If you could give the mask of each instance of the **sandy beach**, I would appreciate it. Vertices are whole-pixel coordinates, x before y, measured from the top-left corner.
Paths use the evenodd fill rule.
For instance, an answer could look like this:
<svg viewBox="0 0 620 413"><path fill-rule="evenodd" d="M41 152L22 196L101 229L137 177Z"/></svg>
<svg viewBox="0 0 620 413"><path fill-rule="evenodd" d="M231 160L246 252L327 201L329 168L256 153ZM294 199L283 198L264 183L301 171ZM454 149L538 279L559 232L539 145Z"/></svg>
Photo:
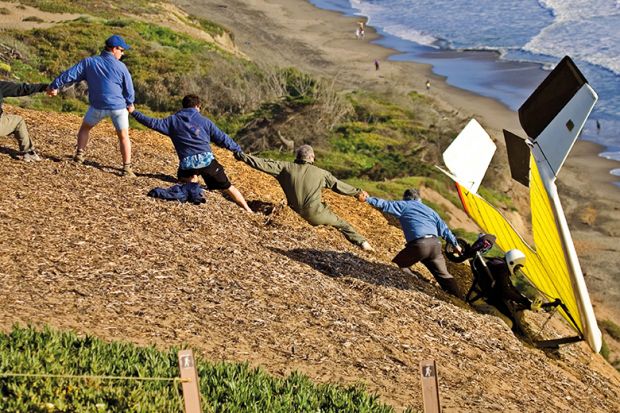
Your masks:
<svg viewBox="0 0 620 413"><path fill-rule="evenodd" d="M238 47L252 59L282 66L294 66L317 75L336 80L345 89L367 89L379 91L406 90L431 95L442 108L455 115L466 118L475 117L501 146L503 141L502 129L507 129L525 137L516 113L497 101L450 86L440 76L433 74L429 65L388 59L396 51L371 43L379 37L370 25L363 40L356 39L354 32L360 18L350 17L317 8L303 0L230 0L225 4L208 1L181 1L175 2L190 13L203 16L233 29ZM588 285L599 318L620 321L620 275L617 264L620 230L617 211L620 189L613 184L614 177L608 172L619 164L597 156L603 149L592 142L578 141L559 176L558 185L565 211L570 223ZM525 193L516 187L504 189L521 199ZM376 70L373 63L376 58L380 63L380 70ZM425 85L427 78L431 81L431 88L427 91ZM494 58L489 53L485 58ZM502 147L497 152L502 156Z"/></svg>

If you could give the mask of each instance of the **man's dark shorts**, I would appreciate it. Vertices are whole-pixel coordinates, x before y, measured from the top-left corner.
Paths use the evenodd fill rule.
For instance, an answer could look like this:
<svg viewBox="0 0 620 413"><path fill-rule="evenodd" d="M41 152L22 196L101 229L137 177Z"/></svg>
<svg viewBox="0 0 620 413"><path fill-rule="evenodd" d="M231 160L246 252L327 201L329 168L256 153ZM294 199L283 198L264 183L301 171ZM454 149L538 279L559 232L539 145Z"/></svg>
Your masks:
<svg viewBox="0 0 620 413"><path fill-rule="evenodd" d="M180 180L184 178L190 178L195 175L201 175L205 183L209 190L225 190L231 187L231 184L222 166L215 158L208 167L197 169L178 169L177 174L178 179Z"/></svg>

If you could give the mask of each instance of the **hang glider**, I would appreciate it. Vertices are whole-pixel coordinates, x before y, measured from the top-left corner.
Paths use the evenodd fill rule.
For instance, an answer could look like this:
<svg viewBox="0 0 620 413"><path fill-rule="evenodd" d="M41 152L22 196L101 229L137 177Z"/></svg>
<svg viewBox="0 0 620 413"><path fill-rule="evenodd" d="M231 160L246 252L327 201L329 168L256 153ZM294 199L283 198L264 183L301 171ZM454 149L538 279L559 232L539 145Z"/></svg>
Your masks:
<svg viewBox="0 0 620 413"><path fill-rule="evenodd" d="M449 172L443 171L455 181L457 190L465 211L484 231L497 236L497 245L504 251L516 248L526 253L526 264L523 271L530 281L551 301L561 300L560 312L578 334L577 336L553 340L553 344L562 344L585 339L594 352L599 352L602 344L602 336L597 324L582 272L555 184L556 177L583 127L597 99L597 95L569 57L565 57L518 110L521 125L529 138L525 139L504 130L512 178L529 188L534 246L529 246L499 211L481 197L477 192L496 148L490 137L473 118L443 154L443 158Z"/></svg>

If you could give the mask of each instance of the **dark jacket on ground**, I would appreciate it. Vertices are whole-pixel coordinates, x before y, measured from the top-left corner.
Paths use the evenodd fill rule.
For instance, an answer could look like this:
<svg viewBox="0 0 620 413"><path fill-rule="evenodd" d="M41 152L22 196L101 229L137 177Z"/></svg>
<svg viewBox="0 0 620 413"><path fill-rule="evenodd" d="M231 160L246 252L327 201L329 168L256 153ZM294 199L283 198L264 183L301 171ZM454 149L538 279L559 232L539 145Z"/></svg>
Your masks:
<svg viewBox="0 0 620 413"><path fill-rule="evenodd" d="M178 184L168 188L160 188L160 187L152 189L147 195L151 197L168 200L175 200L182 203L187 202L198 204L206 202L204 195L204 191L198 183L186 183L184 184Z"/></svg>
<svg viewBox="0 0 620 413"><path fill-rule="evenodd" d="M3 112L2 105L4 97L16 97L29 95L31 94L45 91L48 85L43 83L32 84L24 83L18 83L7 81L0 81L0 116Z"/></svg>
<svg viewBox="0 0 620 413"><path fill-rule="evenodd" d="M190 156L208 152L212 152L210 141L231 151L236 152L241 151L241 147L222 131L211 121L207 118L201 115L197 109L193 108L185 108L164 119L151 118L145 115L136 110L131 114L135 119L142 124L165 135L170 137L180 160Z"/></svg>

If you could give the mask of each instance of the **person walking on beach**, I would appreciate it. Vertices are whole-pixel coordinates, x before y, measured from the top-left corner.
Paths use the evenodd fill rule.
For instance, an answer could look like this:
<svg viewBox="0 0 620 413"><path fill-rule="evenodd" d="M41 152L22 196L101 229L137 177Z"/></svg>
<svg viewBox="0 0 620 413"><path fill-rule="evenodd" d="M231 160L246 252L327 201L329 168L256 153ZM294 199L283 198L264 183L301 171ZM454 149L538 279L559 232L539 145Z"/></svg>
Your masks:
<svg viewBox="0 0 620 413"><path fill-rule="evenodd" d="M378 71L380 67L379 61L375 59L374 62L375 67L376 71Z"/></svg>
<svg viewBox="0 0 620 413"><path fill-rule="evenodd" d="M339 194L353 196L357 196L363 191L337 179L329 172L313 165L315 158L313 148L309 145L301 145L296 152L296 158L294 162L278 161L261 158L239 152L235 153L235 157L253 168L271 175L277 179L286 196L289 206L303 218L313 226L324 225L332 226L341 231L347 240L366 251L374 251L369 243L350 224L334 214L326 204L322 202L321 193L322 188L328 188Z"/></svg>
<svg viewBox="0 0 620 413"><path fill-rule="evenodd" d="M195 95L186 95L182 100L182 109L164 119L151 118L137 111L133 105L128 106L129 113L140 123L171 138L180 162L177 173L180 182L196 182L198 174L202 176L209 190L220 190L226 193L242 208L248 212L253 212L249 207L245 199L238 189L232 185L225 173L223 166L216 160L211 148L210 142L234 152L241 152L241 147L222 131L211 121L200 114L202 104L200 98Z"/></svg>
<svg viewBox="0 0 620 413"><path fill-rule="evenodd" d="M121 36L113 35L106 40L104 49L99 56L85 58L58 76L49 86L48 91L49 96L55 96L61 87L85 80L88 84L88 97L90 106L84 117L77 135L77 146L73 160L79 163L84 163L85 151L89 138L90 130L104 118L110 117L114 125L119 141L123 165L122 174L128 177L135 177L131 167L131 142L129 136L129 124L127 107L133 104L135 95L131 76L125 64L120 61L124 54L130 47Z"/></svg>
<svg viewBox="0 0 620 413"><path fill-rule="evenodd" d="M430 90L430 86L431 86L430 80L427 79L425 83L425 85L428 92Z"/></svg>
<svg viewBox="0 0 620 413"><path fill-rule="evenodd" d="M366 192L359 193L358 200L367 203L383 212L390 214L398 218L407 243L404 249L397 254L392 260L398 267L409 275L413 275L409 267L418 262L424 264L444 290L455 296L459 296L457 284L453 277L448 271L441 249L441 242L437 237L442 237L453 246L458 253L463 253L455 236L435 211L422 203L419 193L416 189L408 189L404 192L402 201L389 201L382 199L368 196Z"/></svg>
<svg viewBox="0 0 620 413"><path fill-rule="evenodd" d="M0 82L0 136L7 136L13 133L18 142L19 148L18 159L28 162L41 160L40 156L36 153L32 140L29 135L26 123L21 116L5 113L2 106L4 97L16 97L30 95L35 93L44 92L47 88L49 84L40 83L36 84L18 83L4 80Z"/></svg>

